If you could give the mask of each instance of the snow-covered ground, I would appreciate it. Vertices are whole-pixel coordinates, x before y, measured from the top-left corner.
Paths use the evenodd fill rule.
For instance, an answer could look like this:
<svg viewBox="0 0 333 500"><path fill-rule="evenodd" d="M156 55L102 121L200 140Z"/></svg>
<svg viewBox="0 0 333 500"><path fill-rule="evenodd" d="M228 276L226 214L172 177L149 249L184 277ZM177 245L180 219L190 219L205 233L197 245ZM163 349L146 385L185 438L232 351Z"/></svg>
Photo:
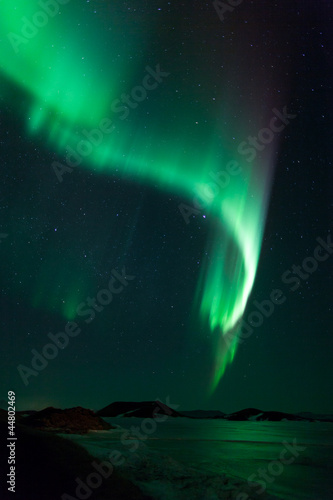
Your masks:
<svg viewBox="0 0 333 500"><path fill-rule="evenodd" d="M240 500L277 498L287 500L333 500L333 423L315 422L235 422L220 420L193 420L186 418L169 418L164 422L154 422L150 419L126 418L105 418L110 423L118 426L116 430L92 432L85 436L65 435L85 447L95 456L102 460L110 460L110 453L117 464L115 468L134 481L147 493L160 500L204 500L231 499ZM248 483L257 483L251 488Z"/></svg>

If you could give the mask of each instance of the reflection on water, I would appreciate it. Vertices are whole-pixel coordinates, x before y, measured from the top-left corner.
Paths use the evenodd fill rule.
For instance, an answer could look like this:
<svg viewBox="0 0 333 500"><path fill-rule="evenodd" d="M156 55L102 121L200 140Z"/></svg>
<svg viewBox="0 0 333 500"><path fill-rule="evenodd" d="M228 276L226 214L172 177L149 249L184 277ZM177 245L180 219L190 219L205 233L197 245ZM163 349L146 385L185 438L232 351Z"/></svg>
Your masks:
<svg viewBox="0 0 333 500"><path fill-rule="evenodd" d="M135 452L153 453L156 461L157 453L170 457L186 467L192 467L202 472L217 475L225 474L248 481L249 477L267 487L268 492L286 500L306 499L317 500L331 500L333 488L333 423L287 422L232 422L216 420L169 419L165 422L157 424L153 433L152 426L143 425L144 419L118 418L106 418L107 421L121 427L112 432L92 433L84 437L73 437L95 454L105 458L110 451L117 449L125 456L131 458L130 450L136 438L141 446ZM142 432L144 428L149 428L149 434ZM281 461L282 456L288 464ZM133 438L129 439L128 430Z"/></svg>

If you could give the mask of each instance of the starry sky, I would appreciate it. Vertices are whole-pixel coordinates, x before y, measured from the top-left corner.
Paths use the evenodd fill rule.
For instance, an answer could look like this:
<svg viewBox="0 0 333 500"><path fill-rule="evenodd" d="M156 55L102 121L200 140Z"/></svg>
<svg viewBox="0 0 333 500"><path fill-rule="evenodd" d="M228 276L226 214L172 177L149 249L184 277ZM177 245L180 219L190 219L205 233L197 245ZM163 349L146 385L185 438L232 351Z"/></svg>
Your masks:
<svg viewBox="0 0 333 500"><path fill-rule="evenodd" d="M137 0L121 2L71 0L24 41L7 33L21 33L23 16L37 20L38 2L22 3L19 19L2 5L1 114L2 183L0 210L2 373L0 400L5 402L7 390L16 391L18 409L81 406L98 409L116 400L163 400L184 409L219 409L227 413L249 407L295 412L332 413L332 257L329 246L332 220L332 60L331 9L328 2L283 1L269 6L263 1L244 2L223 12L219 3L158 1L153 4ZM103 140L76 165L71 150L106 118ZM214 172L228 171L229 180L205 206L197 207ZM32 358L60 332L68 341L63 349L50 348L47 366L32 366ZM288 123L275 120L282 130L267 137L262 132L284 108L289 114ZM245 155L245 147L249 137L262 137L263 143ZM257 306L266 302L266 316L261 322ZM144 80L153 88L141 91ZM89 138L98 142L101 132ZM229 167L234 159L239 167ZM157 66L163 74L156 77Z"/></svg>

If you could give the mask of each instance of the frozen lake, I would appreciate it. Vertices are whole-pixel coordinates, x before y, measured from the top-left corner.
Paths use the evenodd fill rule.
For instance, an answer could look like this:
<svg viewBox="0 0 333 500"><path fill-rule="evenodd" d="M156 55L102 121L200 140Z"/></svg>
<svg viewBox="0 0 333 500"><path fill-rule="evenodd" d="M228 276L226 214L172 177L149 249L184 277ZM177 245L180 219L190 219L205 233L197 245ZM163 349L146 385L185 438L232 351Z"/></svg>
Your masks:
<svg viewBox="0 0 333 500"><path fill-rule="evenodd" d="M150 419L126 418L105 418L109 423L119 426L116 430L104 432L92 432L85 436L66 435L83 445L94 455L104 460L110 460L110 453L118 460L116 468L136 482L148 493L161 500L192 498L211 500L222 498L235 498L239 500L246 500L257 496L224 496L224 491L233 490L239 492L244 491L239 483L258 482L251 490L263 498L268 498L265 493L284 500L333 500L333 423L283 422L232 422L221 420L194 420L186 418L169 418L164 422L155 423ZM227 483L222 479L226 477L232 479Z"/></svg>

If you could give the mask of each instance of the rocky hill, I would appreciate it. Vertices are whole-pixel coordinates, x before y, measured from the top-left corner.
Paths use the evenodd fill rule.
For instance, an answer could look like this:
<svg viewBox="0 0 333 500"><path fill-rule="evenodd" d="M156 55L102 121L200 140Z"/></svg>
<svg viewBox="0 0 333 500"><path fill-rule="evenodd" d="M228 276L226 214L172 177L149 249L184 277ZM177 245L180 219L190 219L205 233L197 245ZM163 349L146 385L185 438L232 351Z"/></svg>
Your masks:
<svg viewBox="0 0 333 500"><path fill-rule="evenodd" d="M108 430L114 428L97 415L91 410L80 407L76 407L64 410L51 407L48 407L29 416L20 419L20 423L41 430L51 431L61 433L73 433L82 434L86 433L90 430Z"/></svg>

